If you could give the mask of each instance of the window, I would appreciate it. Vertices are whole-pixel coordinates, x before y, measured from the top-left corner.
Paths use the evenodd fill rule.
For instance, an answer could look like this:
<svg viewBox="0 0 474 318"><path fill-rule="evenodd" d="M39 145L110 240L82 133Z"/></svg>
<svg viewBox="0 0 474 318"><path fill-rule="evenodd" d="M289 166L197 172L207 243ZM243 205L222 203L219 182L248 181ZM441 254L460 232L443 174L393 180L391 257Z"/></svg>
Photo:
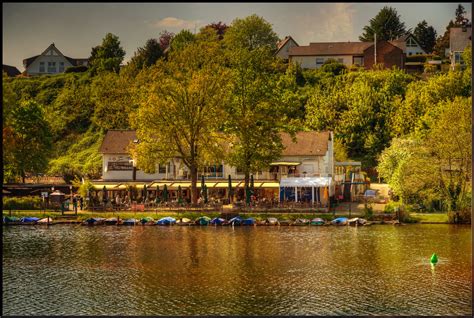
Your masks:
<svg viewBox="0 0 474 318"><path fill-rule="evenodd" d="M462 58L462 52L455 52L454 54L455 60L455 64L464 64L464 62Z"/></svg>
<svg viewBox="0 0 474 318"><path fill-rule="evenodd" d="M318 67L324 64L324 58L316 58L316 66L318 66Z"/></svg>
<svg viewBox="0 0 474 318"><path fill-rule="evenodd" d="M64 62L59 62L59 72L64 72Z"/></svg>
<svg viewBox="0 0 474 318"><path fill-rule="evenodd" d="M414 39L411 38L411 37L407 39L406 46L409 47L416 47L418 46Z"/></svg>
<svg viewBox="0 0 474 318"><path fill-rule="evenodd" d="M40 62L39 69L39 71L40 73L44 73L45 71L45 64L44 62Z"/></svg>
<svg viewBox="0 0 474 318"><path fill-rule="evenodd" d="M55 73L56 71L56 62L48 62L48 73Z"/></svg>
<svg viewBox="0 0 474 318"><path fill-rule="evenodd" d="M353 63L354 65L363 66L364 62L363 57L353 57Z"/></svg>
<svg viewBox="0 0 474 318"><path fill-rule="evenodd" d="M166 172L166 165L159 164L158 168L158 172L161 174L165 174Z"/></svg>
<svg viewBox="0 0 474 318"><path fill-rule="evenodd" d="M200 178L203 174L206 177L215 177L219 178L223 177L223 165L214 165L210 166L204 167L203 171L199 176Z"/></svg>

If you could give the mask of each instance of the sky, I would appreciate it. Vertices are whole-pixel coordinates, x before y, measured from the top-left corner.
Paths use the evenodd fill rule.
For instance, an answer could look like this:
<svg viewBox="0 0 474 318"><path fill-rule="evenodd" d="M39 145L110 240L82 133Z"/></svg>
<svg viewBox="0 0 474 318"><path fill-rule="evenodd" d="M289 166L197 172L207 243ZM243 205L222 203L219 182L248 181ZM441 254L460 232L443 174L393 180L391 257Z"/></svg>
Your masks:
<svg viewBox="0 0 474 318"><path fill-rule="evenodd" d="M454 13L458 3L3 3L3 64L12 65L23 71L23 59L40 54L53 42L64 55L75 58L86 58L90 56L91 48L101 43L106 33L110 32L118 36L126 52L125 63L129 60L138 47L143 46L148 38L158 38L161 31L166 30L176 33L185 28L194 32L206 24L221 21L230 25L235 18L243 18L252 14L257 14L272 24L274 30L281 39L290 34L299 45L307 45L311 42L357 41L362 32L363 27L386 5L395 8L406 27L414 29L419 21L425 20L434 27L438 34L443 34L449 21L455 17ZM472 20L472 3L461 3L466 9L468 18Z"/></svg>

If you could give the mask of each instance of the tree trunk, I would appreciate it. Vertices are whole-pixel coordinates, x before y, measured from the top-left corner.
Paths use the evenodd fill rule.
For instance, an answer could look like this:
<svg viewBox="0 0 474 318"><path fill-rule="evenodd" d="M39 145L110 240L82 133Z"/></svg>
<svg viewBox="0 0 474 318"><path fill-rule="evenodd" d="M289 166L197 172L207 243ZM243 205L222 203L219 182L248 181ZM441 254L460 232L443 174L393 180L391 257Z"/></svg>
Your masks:
<svg viewBox="0 0 474 318"><path fill-rule="evenodd" d="M190 167L191 179L191 201L193 205L197 204L198 197L197 186L197 169L194 165Z"/></svg>
<svg viewBox="0 0 474 318"><path fill-rule="evenodd" d="M21 173L22 181L23 185L25 182L25 172L23 171Z"/></svg>

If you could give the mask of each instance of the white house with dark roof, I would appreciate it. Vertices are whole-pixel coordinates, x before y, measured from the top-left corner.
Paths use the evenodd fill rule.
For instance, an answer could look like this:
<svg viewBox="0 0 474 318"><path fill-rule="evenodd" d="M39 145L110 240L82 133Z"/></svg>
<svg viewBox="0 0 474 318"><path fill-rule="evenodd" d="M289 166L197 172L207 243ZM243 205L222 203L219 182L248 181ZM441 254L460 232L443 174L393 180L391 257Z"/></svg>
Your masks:
<svg viewBox="0 0 474 318"><path fill-rule="evenodd" d="M275 52L275 56L276 56L283 59L284 60L288 60L289 58L289 52L290 48L299 46L295 40L290 36L286 36L284 39L277 44L277 51Z"/></svg>
<svg viewBox="0 0 474 318"><path fill-rule="evenodd" d="M418 41L414 36L413 34L409 33L408 33L403 36L398 38L398 39L392 41L388 41L392 44L395 45L401 49L402 49L406 56L418 55L430 53L425 51L418 42Z"/></svg>
<svg viewBox="0 0 474 318"><path fill-rule="evenodd" d="M77 66L88 66L88 59L84 58L73 58L63 55L55 45L53 42L48 48L39 55L34 56L23 60L23 64L25 68L25 73L28 75L39 75L54 74L63 73L68 67Z"/></svg>

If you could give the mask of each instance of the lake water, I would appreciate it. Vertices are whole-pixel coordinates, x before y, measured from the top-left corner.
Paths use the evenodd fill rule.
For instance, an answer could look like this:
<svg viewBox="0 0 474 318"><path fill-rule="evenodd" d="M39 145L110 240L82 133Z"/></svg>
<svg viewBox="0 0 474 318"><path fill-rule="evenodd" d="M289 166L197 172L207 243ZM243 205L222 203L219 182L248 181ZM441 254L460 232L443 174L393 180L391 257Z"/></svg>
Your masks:
<svg viewBox="0 0 474 318"><path fill-rule="evenodd" d="M3 227L3 315L277 315L468 315L472 313L471 227L444 225L375 225L367 227L234 227L147 227L54 225L50 227L42 226L19 226ZM439 264L433 268L428 261L433 251L439 255Z"/></svg>

